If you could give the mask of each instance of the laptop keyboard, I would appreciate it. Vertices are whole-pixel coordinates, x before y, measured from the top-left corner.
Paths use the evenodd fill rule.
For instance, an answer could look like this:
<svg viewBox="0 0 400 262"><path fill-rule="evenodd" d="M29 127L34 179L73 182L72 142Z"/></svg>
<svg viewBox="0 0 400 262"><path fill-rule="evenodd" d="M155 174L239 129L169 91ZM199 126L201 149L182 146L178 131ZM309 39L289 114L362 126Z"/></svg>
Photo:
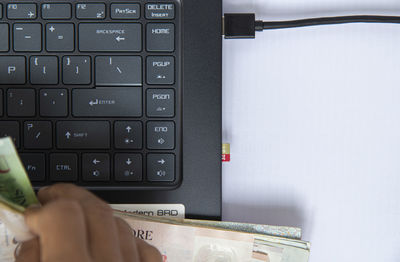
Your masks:
<svg viewBox="0 0 400 262"><path fill-rule="evenodd" d="M181 86L180 1L149 2L145 1L125 2L103 1L90 1L83 2L20 1L2 2L0 16L0 136L11 136L14 140L33 185L39 187L58 182L69 182L95 189L136 188L150 189L175 187L181 179Z"/></svg>

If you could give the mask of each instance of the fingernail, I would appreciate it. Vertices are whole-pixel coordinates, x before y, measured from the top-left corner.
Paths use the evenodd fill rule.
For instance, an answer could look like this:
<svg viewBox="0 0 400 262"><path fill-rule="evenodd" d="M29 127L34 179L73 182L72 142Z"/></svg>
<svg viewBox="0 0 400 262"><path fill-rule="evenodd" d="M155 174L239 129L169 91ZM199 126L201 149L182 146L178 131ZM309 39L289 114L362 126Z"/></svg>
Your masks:
<svg viewBox="0 0 400 262"><path fill-rule="evenodd" d="M14 252L14 258L16 258L20 255L21 247L21 243L18 243L18 244L15 249Z"/></svg>
<svg viewBox="0 0 400 262"><path fill-rule="evenodd" d="M43 186L45 187L41 187L38 192L40 192L47 189L48 188L50 187L48 186Z"/></svg>

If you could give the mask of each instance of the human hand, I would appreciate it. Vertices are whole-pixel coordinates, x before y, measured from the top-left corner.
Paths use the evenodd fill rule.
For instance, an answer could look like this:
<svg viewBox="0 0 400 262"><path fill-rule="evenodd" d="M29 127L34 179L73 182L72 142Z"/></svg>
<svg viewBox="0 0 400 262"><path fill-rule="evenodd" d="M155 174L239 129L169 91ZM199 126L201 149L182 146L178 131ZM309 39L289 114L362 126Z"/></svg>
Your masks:
<svg viewBox="0 0 400 262"><path fill-rule="evenodd" d="M43 206L39 208L31 208L26 211L25 218L27 225L37 238L24 243L20 247L16 257L16 262L161 262L161 256L157 249L143 241L134 237L130 227L121 219L113 216L112 210L108 204L98 198L88 191L70 184L59 184L39 190L38 197Z"/></svg>

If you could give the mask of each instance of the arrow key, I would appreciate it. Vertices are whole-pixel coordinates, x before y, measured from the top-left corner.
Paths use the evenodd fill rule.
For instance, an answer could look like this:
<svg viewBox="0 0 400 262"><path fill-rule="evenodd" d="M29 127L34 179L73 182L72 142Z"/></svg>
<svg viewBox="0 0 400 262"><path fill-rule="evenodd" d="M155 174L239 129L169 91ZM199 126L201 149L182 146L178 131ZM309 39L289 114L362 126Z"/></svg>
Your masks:
<svg viewBox="0 0 400 262"><path fill-rule="evenodd" d="M109 181L110 179L110 159L108 154L93 154L87 153L89 154L83 154L82 157L82 176L84 181Z"/></svg>
<svg viewBox="0 0 400 262"><path fill-rule="evenodd" d="M135 182L142 181L142 155L140 154L116 154L115 157L115 161L114 165L115 169L114 175L115 173L115 180L120 181L131 182Z"/></svg>
<svg viewBox="0 0 400 262"><path fill-rule="evenodd" d="M137 121L116 121L114 127L114 135L115 147L119 149L142 149L142 123Z"/></svg>
<svg viewBox="0 0 400 262"><path fill-rule="evenodd" d="M175 156L172 154L149 154L147 157L147 180L154 182L173 182L175 179Z"/></svg>

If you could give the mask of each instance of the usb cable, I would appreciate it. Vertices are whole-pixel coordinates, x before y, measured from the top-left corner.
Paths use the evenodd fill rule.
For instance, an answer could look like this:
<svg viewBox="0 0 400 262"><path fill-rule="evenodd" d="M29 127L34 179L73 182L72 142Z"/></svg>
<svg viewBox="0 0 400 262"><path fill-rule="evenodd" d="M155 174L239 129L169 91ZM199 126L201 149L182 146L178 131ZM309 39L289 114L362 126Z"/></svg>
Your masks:
<svg viewBox="0 0 400 262"><path fill-rule="evenodd" d="M223 18L223 34L226 39L249 38L255 38L255 33L259 31L275 29L281 29L301 27L312 26L337 24L354 23L400 23L400 17L394 16L376 16L366 15L346 16L328 17L304 19L299 20L281 21L274 21L270 22L258 20L255 19L255 14L248 13L250 14L225 14Z"/></svg>

